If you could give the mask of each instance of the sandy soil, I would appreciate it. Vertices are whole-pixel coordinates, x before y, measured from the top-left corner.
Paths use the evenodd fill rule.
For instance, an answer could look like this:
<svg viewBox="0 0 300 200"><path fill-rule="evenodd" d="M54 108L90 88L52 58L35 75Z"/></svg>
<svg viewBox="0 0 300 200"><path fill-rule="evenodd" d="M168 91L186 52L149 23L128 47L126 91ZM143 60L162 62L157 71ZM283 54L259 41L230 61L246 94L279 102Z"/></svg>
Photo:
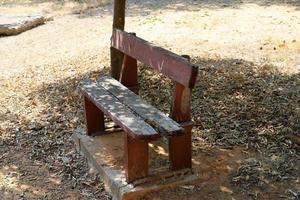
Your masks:
<svg viewBox="0 0 300 200"><path fill-rule="evenodd" d="M80 102L72 100L79 98L77 92L68 88L75 88L79 81L84 78L99 75L99 69L109 65L109 49L112 15L111 5L107 2L80 4L58 1L0 1L0 13L18 13L41 12L54 17L54 20L20 35L0 38L0 195L0 199L110 199L109 195L105 193L97 175L89 171L85 160L75 152L69 137L73 130L83 124ZM204 59L206 66L217 67L218 61L234 59L260 66L270 65L279 69L281 73L291 76L300 72L300 5L299 1L250 1L158 1L154 0L148 1L137 0L129 2L128 6L126 31L137 32L137 35L180 54L189 54L195 59ZM196 194L183 188L173 191L173 196L178 193L190 198ZM167 199L171 194L167 191L149 199ZM202 195L200 188L196 196ZM225 197L231 199L231 193ZM288 192L285 197L293 194Z"/></svg>

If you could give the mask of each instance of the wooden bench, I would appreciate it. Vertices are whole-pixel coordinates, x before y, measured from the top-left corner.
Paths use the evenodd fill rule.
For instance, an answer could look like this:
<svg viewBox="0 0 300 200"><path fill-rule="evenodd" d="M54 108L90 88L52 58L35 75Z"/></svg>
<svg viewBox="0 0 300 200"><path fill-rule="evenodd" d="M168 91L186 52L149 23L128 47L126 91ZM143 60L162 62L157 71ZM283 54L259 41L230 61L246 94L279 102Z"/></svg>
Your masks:
<svg viewBox="0 0 300 200"><path fill-rule="evenodd" d="M126 178L128 182L147 176L148 172L148 142L163 136L168 138L169 144L169 157L172 171L185 168L191 168L191 131L192 127L190 102L191 98L191 89L195 86L198 68L190 64L188 60L169 51L156 46L132 34L116 29L114 29L112 37L112 47L124 53L124 57L120 80L118 81L108 76L101 77L96 83L89 80L83 81L80 86L84 99L84 103L87 134L92 135L105 132L104 114L108 115L124 132L124 163ZM137 60L147 65L160 72L174 81L174 88L171 112L169 117L144 101L137 95L138 91L138 79Z"/></svg>

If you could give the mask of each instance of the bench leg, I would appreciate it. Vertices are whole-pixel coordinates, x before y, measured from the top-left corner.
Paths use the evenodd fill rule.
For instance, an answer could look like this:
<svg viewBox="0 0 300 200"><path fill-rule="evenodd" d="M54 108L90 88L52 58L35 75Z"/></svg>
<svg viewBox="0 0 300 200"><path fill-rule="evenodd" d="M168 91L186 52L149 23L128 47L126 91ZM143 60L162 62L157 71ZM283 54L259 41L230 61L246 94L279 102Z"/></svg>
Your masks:
<svg viewBox="0 0 300 200"><path fill-rule="evenodd" d="M173 170L178 170L192 167L192 157L191 152L192 154L191 139L191 131L192 127L191 126L185 128L185 134L180 136L176 136L169 138L169 157L171 165L170 168Z"/></svg>
<svg viewBox="0 0 300 200"><path fill-rule="evenodd" d="M105 127L104 122L104 113L98 108L86 97L84 97L84 105L85 119L87 135L89 135L89 136L97 134L97 132L99 132L104 131Z"/></svg>
<svg viewBox="0 0 300 200"><path fill-rule="evenodd" d="M144 140L137 139L130 136L129 134L125 133L124 144L124 154L125 152L124 159L125 173L127 182L131 182L137 179L144 177L148 175L148 142Z"/></svg>

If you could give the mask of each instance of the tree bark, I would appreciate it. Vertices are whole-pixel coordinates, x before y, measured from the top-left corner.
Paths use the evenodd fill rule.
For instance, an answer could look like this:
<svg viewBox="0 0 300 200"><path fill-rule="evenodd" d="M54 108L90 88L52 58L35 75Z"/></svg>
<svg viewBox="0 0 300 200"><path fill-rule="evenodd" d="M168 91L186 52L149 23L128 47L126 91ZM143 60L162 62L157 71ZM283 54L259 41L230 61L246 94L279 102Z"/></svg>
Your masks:
<svg viewBox="0 0 300 200"><path fill-rule="evenodd" d="M114 8L113 25L113 29L115 28L119 29L124 30L125 22L125 8L126 0L114 0ZM119 80L121 68L122 66L123 57L123 53L111 47L110 49L111 55L111 76L117 80Z"/></svg>

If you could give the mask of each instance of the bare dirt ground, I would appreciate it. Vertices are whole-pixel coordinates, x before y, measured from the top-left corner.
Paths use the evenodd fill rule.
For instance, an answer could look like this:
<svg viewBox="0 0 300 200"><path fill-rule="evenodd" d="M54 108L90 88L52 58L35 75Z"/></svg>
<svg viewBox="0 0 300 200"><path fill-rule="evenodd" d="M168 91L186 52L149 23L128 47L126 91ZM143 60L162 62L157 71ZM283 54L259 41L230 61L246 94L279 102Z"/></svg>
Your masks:
<svg viewBox="0 0 300 200"><path fill-rule="evenodd" d="M188 54L192 56L192 61L200 67L199 78L193 96L193 114L196 125L193 136L193 146L194 166L204 171L202 180L190 185L150 195L146 199L202 199L300 199L300 155L299 151L300 115L300 1L269 1L265 0L253 1L178 1L147 1L137 0L128 2L127 23L126 30L180 54ZM95 77L107 71L103 68L109 66L109 39L111 31L112 7L109 2L90 1L85 4L63 1L30 0L26 1L10 0L6 1L0 0L0 13L18 13L41 12L54 17L54 20L20 35L0 38L0 199L108 199L112 198L105 192L99 177L94 172L90 171L84 158L75 152L70 136L76 128L83 127L82 108L79 95L76 88L80 80L89 77ZM141 80L142 96L154 105L168 113L171 82L142 67ZM165 101L161 101L155 98L158 90Z"/></svg>

